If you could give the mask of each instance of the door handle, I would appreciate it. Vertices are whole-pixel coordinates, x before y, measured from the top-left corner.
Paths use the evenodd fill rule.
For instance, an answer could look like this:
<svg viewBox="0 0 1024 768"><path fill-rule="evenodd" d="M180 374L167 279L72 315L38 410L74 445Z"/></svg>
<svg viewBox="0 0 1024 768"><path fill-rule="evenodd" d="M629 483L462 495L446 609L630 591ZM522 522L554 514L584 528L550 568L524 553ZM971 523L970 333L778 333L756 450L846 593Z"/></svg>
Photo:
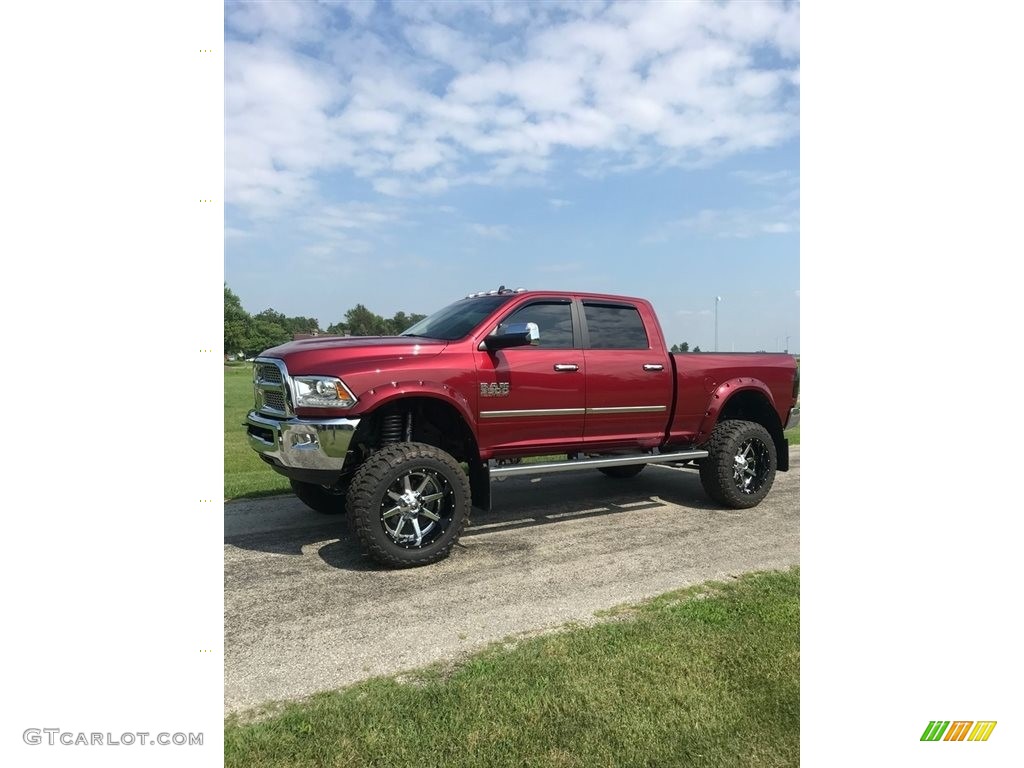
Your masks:
<svg viewBox="0 0 1024 768"><path fill-rule="evenodd" d="M578 371L579 367L577 364L554 364L554 370L560 372L573 372Z"/></svg>
<svg viewBox="0 0 1024 768"><path fill-rule="evenodd" d="M665 368L662 364L644 364L643 369L650 372L661 371Z"/></svg>

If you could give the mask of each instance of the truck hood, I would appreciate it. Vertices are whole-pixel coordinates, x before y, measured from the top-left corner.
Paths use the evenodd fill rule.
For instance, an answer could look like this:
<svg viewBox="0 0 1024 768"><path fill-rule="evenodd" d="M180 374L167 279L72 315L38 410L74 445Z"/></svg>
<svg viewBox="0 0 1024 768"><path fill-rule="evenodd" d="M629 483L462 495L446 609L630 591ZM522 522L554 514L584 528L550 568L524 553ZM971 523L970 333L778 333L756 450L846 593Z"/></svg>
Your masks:
<svg viewBox="0 0 1024 768"><path fill-rule="evenodd" d="M283 359L292 375L313 375L322 373L328 375L338 366L355 363L364 364L380 361L395 361L414 357L422 359L436 356L446 347L448 341L415 337L353 337L319 336L313 338L289 342L264 351L260 356Z"/></svg>

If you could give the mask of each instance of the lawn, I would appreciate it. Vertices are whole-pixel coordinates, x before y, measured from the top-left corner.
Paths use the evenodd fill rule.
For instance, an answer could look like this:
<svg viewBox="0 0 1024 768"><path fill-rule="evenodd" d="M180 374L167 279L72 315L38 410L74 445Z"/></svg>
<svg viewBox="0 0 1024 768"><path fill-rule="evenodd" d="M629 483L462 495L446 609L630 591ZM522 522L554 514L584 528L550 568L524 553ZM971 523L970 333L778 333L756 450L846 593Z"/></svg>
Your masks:
<svg viewBox="0 0 1024 768"><path fill-rule="evenodd" d="M787 766L799 763L799 581L796 571L750 575L733 582L671 593L646 604L611 612L613 620L593 627L571 629L504 649L499 647L473 657L453 670L429 669L398 680L378 679L282 708L276 715L249 723L232 716L225 724L225 761L228 766L547 766ZM288 492L288 481L265 466L248 447L243 421L252 401L251 365L225 366L225 498ZM799 444L799 428L786 433L791 444Z"/></svg>
<svg viewBox="0 0 1024 768"><path fill-rule="evenodd" d="M751 574L725 584L709 584L664 595L648 603L608 612L602 624L572 628L509 646L498 645L452 668L435 667L398 678L379 678L258 714L229 717L225 725L225 765L251 768L278 766L350 766L354 768L419 766L610 766L795 766L799 764L799 570Z"/></svg>

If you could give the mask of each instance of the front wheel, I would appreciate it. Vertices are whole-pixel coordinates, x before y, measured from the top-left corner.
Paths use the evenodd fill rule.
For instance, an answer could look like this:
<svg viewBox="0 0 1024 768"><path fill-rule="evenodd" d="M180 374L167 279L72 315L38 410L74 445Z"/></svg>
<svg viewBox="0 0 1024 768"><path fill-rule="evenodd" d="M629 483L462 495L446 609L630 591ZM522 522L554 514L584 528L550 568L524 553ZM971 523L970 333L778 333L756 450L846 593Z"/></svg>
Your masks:
<svg viewBox="0 0 1024 768"><path fill-rule="evenodd" d="M445 558L460 536L469 519L471 499L468 477L453 457L436 447L420 443L409 442L391 445L371 455L356 471L348 491L347 506L357 534L371 557L379 563L392 567L410 567L429 564Z"/></svg>
<svg viewBox="0 0 1024 768"><path fill-rule="evenodd" d="M739 509L754 507L767 495L774 481L777 464L775 444L768 432L762 425L752 422L737 420L727 420L716 425L706 446L710 456L700 461L700 478L706 493L715 501L727 507Z"/></svg>

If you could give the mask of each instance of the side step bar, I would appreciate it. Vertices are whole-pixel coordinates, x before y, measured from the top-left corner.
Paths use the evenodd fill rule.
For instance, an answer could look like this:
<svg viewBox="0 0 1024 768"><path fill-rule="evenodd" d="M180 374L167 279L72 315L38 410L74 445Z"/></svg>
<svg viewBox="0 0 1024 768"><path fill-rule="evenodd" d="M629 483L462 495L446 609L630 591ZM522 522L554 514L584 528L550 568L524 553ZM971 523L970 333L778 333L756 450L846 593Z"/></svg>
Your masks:
<svg viewBox="0 0 1024 768"><path fill-rule="evenodd" d="M529 463L490 466L490 478L500 478L519 475L528 475L607 467L648 464L671 463L708 457L708 450L693 450L660 454L637 454L541 463Z"/></svg>

